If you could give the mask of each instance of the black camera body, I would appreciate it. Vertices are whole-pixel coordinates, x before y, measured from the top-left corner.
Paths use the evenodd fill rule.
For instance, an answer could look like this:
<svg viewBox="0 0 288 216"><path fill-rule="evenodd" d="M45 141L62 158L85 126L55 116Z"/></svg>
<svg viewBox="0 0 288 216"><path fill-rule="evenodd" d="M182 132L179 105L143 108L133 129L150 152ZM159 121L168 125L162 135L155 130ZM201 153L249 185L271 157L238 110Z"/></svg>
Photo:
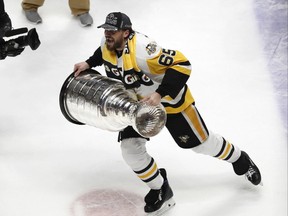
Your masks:
<svg viewBox="0 0 288 216"><path fill-rule="evenodd" d="M41 42L40 42L38 34L35 28L33 28L28 31L28 29L26 28L18 28L20 29L16 29L10 30L6 32L5 33L4 37L10 37L18 35L25 34L16 38L12 38L12 39L6 41L2 38L0 38L0 59L5 59L7 56L12 57L16 56L22 53L26 46L28 46L33 50L35 50L40 46Z"/></svg>

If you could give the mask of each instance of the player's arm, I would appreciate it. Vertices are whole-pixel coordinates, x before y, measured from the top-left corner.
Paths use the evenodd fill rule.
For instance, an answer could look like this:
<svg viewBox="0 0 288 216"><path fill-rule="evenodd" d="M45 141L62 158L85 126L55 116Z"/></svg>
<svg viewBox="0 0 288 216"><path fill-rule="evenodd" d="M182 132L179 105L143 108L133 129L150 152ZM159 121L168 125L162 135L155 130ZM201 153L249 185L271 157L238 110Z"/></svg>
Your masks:
<svg viewBox="0 0 288 216"><path fill-rule="evenodd" d="M191 65L187 58L181 53L182 52L172 50L162 49L162 53L158 56L157 62L161 67L166 66L164 73L164 76L161 83L156 91L158 93L163 97L167 95L174 99L185 85L191 73Z"/></svg>
<svg viewBox="0 0 288 216"><path fill-rule="evenodd" d="M144 97L142 101L147 103L151 105L156 105L160 103L162 97L169 96L174 99L176 97L186 84L186 83L189 78L191 71L191 67L190 63L183 54L177 51L167 50L163 50L152 59L148 61L151 73L155 75L163 76L162 80L159 86L156 91Z"/></svg>
<svg viewBox="0 0 288 216"><path fill-rule="evenodd" d="M91 57L89 57L86 61L80 62L74 65L74 75L77 76L83 71L84 71L93 67L100 66L103 64L102 54L101 47L99 47L94 53Z"/></svg>
<svg viewBox="0 0 288 216"><path fill-rule="evenodd" d="M103 61L101 48L100 45L96 51L95 51L93 55L86 60L86 62L90 67L90 68L98 66L101 66L103 63Z"/></svg>

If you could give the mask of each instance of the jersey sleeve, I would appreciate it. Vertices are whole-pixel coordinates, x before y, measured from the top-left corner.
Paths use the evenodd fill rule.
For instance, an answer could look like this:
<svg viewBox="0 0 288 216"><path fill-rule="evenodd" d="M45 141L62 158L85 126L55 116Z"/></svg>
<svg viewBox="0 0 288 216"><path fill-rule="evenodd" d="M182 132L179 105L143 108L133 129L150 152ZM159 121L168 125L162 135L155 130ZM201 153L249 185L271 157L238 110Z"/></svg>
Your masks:
<svg viewBox="0 0 288 216"><path fill-rule="evenodd" d="M103 63L102 54L101 47L98 47L98 48L94 53L93 55L89 57L86 61L90 67L90 68L98 66L101 66Z"/></svg>
<svg viewBox="0 0 288 216"><path fill-rule="evenodd" d="M180 72L173 70L175 69L168 68L166 71L166 72L161 83L157 89L156 90L157 94L158 93L163 97L167 95L174 99L185 85L186 85L187 80L189 79L189 76L184 74L178 73Z"/></svg>
<svg viewBox="0 0 288 216"><path fill-rule="evenodd" d="M150 75L150 77L160 83L159 87L156 91L163 97L167 95L174 99L178 94L184 87L191 74L191 65L189 61L180 51L168 49L165 49L160 46L153 40L146 38L142 36L140 38L137 34L137 45L136 49L137 53L137 62L139 66L142 70Z"/></svg>
<svg viewBox="0 0 288 216"><path fill-rule="evenodd" d="M93 54L93 55L89 57L86 61L90 67L90 68L98 66L101 66L103 63L102 53L102 49L105 44L105 38L103 37L101 41L101 44Z"/></svg>

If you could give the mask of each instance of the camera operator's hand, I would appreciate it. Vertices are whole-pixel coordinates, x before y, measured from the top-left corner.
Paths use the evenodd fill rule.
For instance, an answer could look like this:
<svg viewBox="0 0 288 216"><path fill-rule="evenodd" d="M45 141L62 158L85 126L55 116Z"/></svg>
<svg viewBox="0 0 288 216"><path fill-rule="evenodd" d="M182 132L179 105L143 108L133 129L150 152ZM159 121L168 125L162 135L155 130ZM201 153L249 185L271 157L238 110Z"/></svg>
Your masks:
<svg viewBox="0 0 288 216"><path fill-rule="evenodd" d="M5 42L1 37L0 40L0 60L5 59L7 56L5 50Z"/></svg>
<svg viewBox="0 0 288 216"><path fill-rule="evenodd" d="M18 43L17 43L13 40L8 41L3 43L4 40L2 39L0 42L0 59L4 59L8 56L10 57L14 57L20 55L23 51L25 49L24 47L20 47Z"/></svg>
<svg viewBox="0 0 288 216"><path fill-rule="evenodd" d="M11 21L9 16L6 12L0 15L0 38L3 38L4 37L6 32L11 30L12 26Z"/></svg>
<svg viewBox="0 0 288 216"><path fill-rule="evenodd" d="M6 52L7 56L12 57L14 57L21 54L25 48L24 47L20 47L19 44L12 40L10 41L8 41L6 45Z"/></svg>

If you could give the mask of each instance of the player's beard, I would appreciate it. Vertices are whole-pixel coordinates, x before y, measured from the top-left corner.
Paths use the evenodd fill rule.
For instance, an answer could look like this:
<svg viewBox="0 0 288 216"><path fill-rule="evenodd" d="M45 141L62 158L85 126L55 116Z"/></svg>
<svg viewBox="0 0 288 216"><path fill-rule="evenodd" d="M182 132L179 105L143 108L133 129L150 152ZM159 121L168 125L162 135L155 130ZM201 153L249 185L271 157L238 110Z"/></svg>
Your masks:
<svg viewBox="0 0 288 216"><path fill-rule="evenodd" d="M125 39L121 38L117 40L116 40L112 38L109 38L108 41L106 37L106 46L109 51L113 51L117 49L122 48L122 45L124 44L124 40Z"/></svg>

